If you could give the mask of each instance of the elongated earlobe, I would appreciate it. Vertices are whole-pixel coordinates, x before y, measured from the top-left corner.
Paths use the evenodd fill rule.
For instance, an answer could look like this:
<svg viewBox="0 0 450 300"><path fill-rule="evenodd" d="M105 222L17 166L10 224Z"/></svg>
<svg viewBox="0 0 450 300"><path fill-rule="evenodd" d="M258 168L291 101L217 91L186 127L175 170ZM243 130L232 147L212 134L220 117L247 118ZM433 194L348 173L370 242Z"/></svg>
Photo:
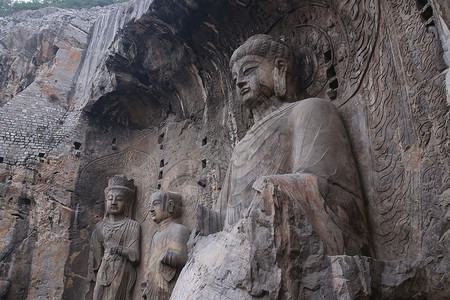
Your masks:
<svg viewBox="0 0 450 300"><path fill-rule="evenodd" d="M167 211L170 213L173 213L174 212L174 208L175 204L173 200L169 200L168 203Z"/></svg>
<svg viewBox="0 0 450 300"><path fill-rule="evenodd" d="M274 85L274 92L277 97L281 97L281 98L285 97L286 93L286 76L287 70L285 62L285 60L281 58L276 58L275 61L275 65L273 73Z"/></svg>

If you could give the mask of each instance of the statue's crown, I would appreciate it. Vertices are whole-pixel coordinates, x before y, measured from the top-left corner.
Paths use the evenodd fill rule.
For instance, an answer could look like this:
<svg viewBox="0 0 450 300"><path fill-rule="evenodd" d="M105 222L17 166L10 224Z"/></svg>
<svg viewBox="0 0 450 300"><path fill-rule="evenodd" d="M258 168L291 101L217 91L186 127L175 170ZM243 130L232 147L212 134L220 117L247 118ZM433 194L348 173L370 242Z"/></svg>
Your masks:
<svg viewBox="0 0 450 300"><path fill-rule="evenodd" d="M121 189L125 189L135 192L135 188L134 181L133 179L127 179L126 176L121 174L122 175L116 175L110 178L108 182L108 186L107 189L117 188Z"/></svg>

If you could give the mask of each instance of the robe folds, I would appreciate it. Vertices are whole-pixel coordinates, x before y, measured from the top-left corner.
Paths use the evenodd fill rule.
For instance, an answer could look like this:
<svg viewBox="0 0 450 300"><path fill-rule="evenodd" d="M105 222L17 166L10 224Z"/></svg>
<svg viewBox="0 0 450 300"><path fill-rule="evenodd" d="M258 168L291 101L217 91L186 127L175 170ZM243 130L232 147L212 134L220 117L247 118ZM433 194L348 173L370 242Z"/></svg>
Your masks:
<svg viewBox="0 0 450 300"><path fill-rule="evenodd" d="M150 259L148 265L149 272L147 273L148 287L146 294L146 299L157 300L169 300L171 294L182 268L186 262L188 253L187 244L190 234L189 229L185 226L175 222L170 219L166 219L160 224L152 239L150 250ZM163 257L166 255L167 251L171 251L171 264L163 263Z"/></svg>
<svg viewBox="0 0 450 300"><path fill-rule="evenodd" d="M111 223L105 219L97 223L91 237L91 241L88 278L96 283L93 292L93 300L127 300L132 299L131 294L133 286L136 280L136 272L133 263L139 261L139 250L140 228L139 223L128 218L117 223ZM130 255L133 262L126 257L118 254L110 254L110 249L118 246L130 249Z"/></svg>
<svg viewBox="0 0 450 300"><path fill-rule="evenodd" d="M296 102L284 104L278 109L254 124L244 137L236 146L232 155L223 187L219 196L216 209L223 216L225 230L239 221L242 213L250 204L258 192L251 188L253 184L259 177L271 175L310 173L317 177L320 194L337 218L334 222L343 227L346 248L340 251L350 255L361 254L368 244L367 224L365 216L363 199L358 174L348 138L342 121L335 107L329 100L317 98L310 98Z"/></svg>

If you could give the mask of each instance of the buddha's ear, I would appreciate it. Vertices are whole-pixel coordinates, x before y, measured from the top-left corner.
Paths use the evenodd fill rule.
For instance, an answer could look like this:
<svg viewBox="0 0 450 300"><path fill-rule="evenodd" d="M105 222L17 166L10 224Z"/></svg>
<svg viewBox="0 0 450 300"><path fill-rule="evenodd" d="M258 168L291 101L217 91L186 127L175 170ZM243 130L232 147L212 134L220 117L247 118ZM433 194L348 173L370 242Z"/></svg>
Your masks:
<svg viewBox="0 0 450 300"><path fill-rule="evenodd" d="M169 213L173 213L174 212L174 208L175 204L173 200L171 199L168 200L168 205L167 210Z"/></svg>
<svg viewBox="0 0 450 300"><path fill-rule="evenodd" d="M285 59L281 58L276 58L274 64L274 72L273 76L274 82L274 92L277 97L281 97L283 98L286 94L286 76L287 70L286 63Z"/></svg>

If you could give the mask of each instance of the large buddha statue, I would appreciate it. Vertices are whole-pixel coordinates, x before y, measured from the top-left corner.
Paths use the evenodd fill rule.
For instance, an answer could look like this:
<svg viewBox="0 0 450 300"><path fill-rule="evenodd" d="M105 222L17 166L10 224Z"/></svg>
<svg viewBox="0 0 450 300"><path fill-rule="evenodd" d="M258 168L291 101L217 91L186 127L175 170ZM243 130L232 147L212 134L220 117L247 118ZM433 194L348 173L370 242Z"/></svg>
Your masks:
<svg viewBox="0 0 450 300"><path fill-rule="evenodd" d="M115 175L109 181L108 186L105 190L106 202L106 212L103 220L97 223L92 234L90 244L90 252L88 274L88 278L94 285L93 290L90 294L94 300L125 300L132 299L132 289L136 280L136 274L135 265L139 262L140 254L140 226L138 222L131 220L130 216L135 193L135 187L132 179L128 179L123 175Z"/></svg>
<svg viewBox="0 0 450 300"><path fill-rule="evenodd" d="M327 236L329 248L328 254L368 254L368 238L363 199L357 170L344 126L334 105L327 99L316 98L300 99L299 68L295 54L285 42L267 35L255 35L249 39L233 53L230 62L233 79L239 99L251 110L255 122L245 136L236 146L233 152L225 180L214 211L210 211L203 207L199 207L197 231L205 235L223 229L227 230L239 221L258 192L252 187L256 180L264 176L289 174L293 175L312 174L317 178L319 199L307 200L319 202L330 220L310 220L315 226L330 221L340 233L335 237ZM293 191L297 185L303 184L301 179L290 182ZM302 201L307 203L299 198L292 201Z"/></svg>

